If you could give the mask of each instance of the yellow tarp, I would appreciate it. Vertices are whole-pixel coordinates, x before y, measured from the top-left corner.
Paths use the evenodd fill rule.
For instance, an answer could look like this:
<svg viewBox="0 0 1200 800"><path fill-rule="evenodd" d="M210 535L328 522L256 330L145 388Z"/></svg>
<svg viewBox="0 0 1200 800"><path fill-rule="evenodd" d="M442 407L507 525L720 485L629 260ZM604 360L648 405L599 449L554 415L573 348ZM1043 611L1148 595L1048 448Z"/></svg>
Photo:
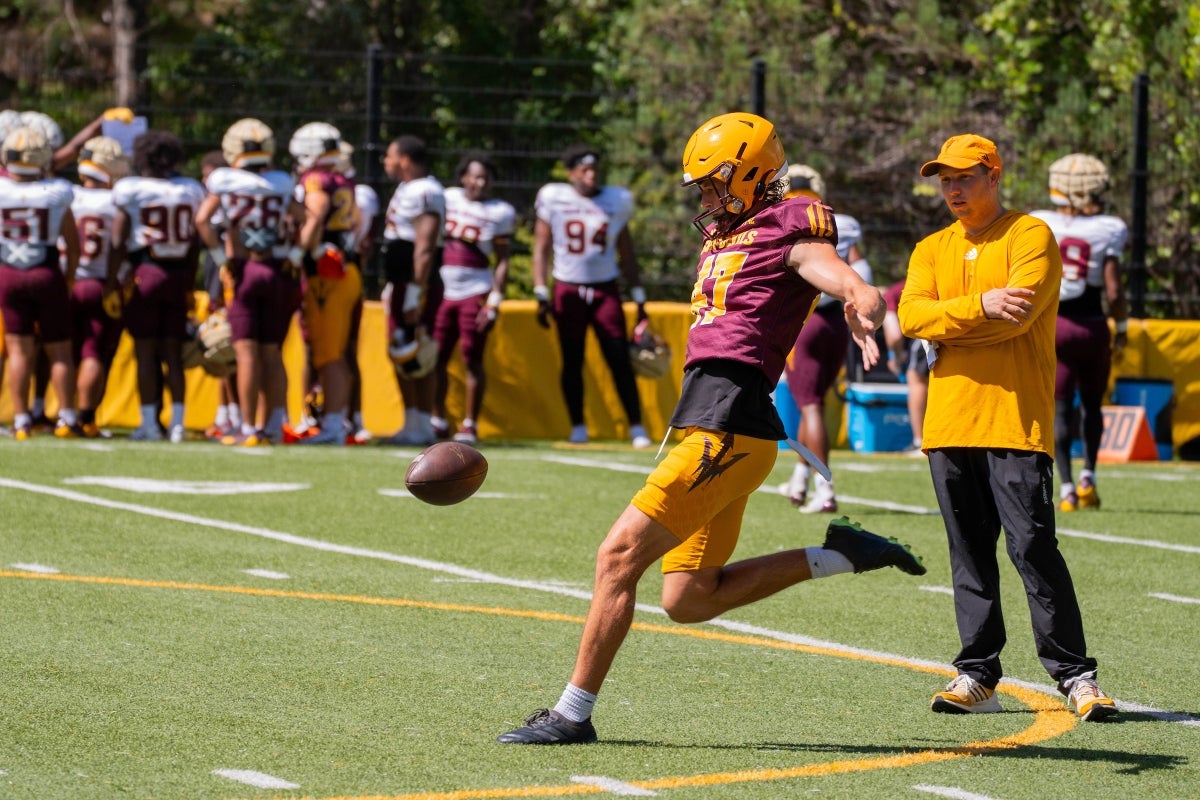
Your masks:
<svg viewBox="0 0 1200 800"><path fill-rule="evenodd" d="M560 355L553 332L537 326L534 301L506 301L489 341L486 359L488 387L478 429L483 438L523 439L563 439L570 426L559 388ZM1130 320L1128 349L1114 361L1113 377L1145 377L1171 379L1175 386L1174 443L1178 445L1200 434L1200 322ZM402 425L403 411L392 367L386 353L386 320L381 304L369 301L364 311L359 344L364 424L375 435L389 435ZM651 438L662 438L679 392L686 337L691 318L687 304L650 303L646 305L656 332L670 343L674 361L671 373L660 381L639 378L644 423ZM585 366L585 416L593 439L628 439L628 426L594 337L589 335ZM131 341L124 335L98 416L100 426L133 427L140 422ZM200 431L214 421L218 383L198 368L188 371L185 425ZM303 350L295 324L283 348L290 380L289 415L298 420L303 400ZM462 413L463 368L457 357L451 362L448 412L454 425ZM6 384L0 395L0 419L11 420L12 412ZM634 320L634 305L627 303L626 314L631 328Z"/></svg>

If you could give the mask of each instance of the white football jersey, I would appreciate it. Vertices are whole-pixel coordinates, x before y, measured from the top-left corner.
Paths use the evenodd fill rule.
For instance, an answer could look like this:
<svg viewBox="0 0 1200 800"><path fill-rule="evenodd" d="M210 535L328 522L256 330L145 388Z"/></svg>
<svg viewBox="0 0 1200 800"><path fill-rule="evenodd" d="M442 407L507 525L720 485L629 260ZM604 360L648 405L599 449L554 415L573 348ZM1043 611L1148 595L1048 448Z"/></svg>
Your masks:
<svg viewBox="0 0 1200 800"><path fill-rule="evenodd" d="M295 191L295 181L288 173L278 170L268 170L260 173L238 168L220 167L210 173L205 183L208 192L219 197L221 212L228 223L237 222L242 239L250 249L260 252L268 252L275 258L285 258L289 249L287 226L285 222Z"/></svg>
<svg viewBox="0 0 1200 800"><path fill-rule="evenodd" d="M631 192L623 187L603 186L598 194L592 197L583 197L570 183L552 183L544 186L538 192L535 203L537 218L550 225L554 256L552 275L557 280L573 283L600 283L616 279L619 272L616 244L619 235L629 222L634 206Z"/></svg>
<svg viewBox="0 0 1200 800"><path fill-rule="evenodd" d="M445 191L446 208L445 241L442 266L440 272L445 288L445 297L453 301L488 292L492 289L491 258L496 240L511 237L515 229L516 213L512 205L500 199L470 200L462 187L452 187Z"/></svg>
<svg viewBox="0 0 1200 800"><path fill-rule="evenodd" d="M838 241L836 245L836 251L843 260L849 262L851 248L859 244L862 240L862 228L856 218L848 215L835 213L834 216L838 234ZM873 274L868 265L865 269L860 265L854 269L867 284L873 284ZM818 302L818 307L823 307L831 303L838 302L833 296L823 293Z"/></svg>
<svg viewBox="0 0 1200 800"><path fill-rule="evenodd" d="M197 180L180 176L167 179L133 176L118 180L111 191L114 204L129 216L130 225L127 249L131 252L147 248L154 259L182 259L187 255L195 238L194 221L197 209L204 197L204 189Z"/></svg>
<svg viewBox="0 0 1200 800"><path fill-rule="evenodd" d="M355 198L358 211L358 216L354 231L354 239L356 245L368 238L380 209L379 196L371 186L361 183L355 183Z"/></svg>
<svg viewBox="0 0 1200 800"><path fill-rule="evenodd" d="M431 175L401 183L396 189L389 203L386 213L384 239L398 239L413 242L416 237L413 222L417 217L427 213L435 213L444 222L446 211L444 189L440 182ZM439 221L438 230L437 246L442 245L442 225Z"/></svg>
<svg viewBox="0 0 1200 800"><path fill-rule="evenodd" d="M113 201L111 189L73 186L74 197L71 208L77 226L80 249L80 255L76 278L106 279L107 267L111 245L112 227L117 208Z"/></svg>
<svg viewBox="0 0 1200 800"><path fill-rule="evenodd" d="M22 269L28 269L41 264L56 264L58 259L57 244L66 210L70 208L73 195L71 184L64 179L50 178L28 182L20 182L0 177L0 262Z"/></svg>
<svg viewBox="0 0 1200 800"><path fill-rule="evenodd" d="M1104 262L1110 257L1120 259L1127 239L1127 227L1122 219L1109 215L1072 215L1053 210L1032 211L1030 215L1041 219L1049 225L1059 245L1063 266L1062 279L1060 285L1060 302L1080 298L1088 286L1104 287Z"/></svg>

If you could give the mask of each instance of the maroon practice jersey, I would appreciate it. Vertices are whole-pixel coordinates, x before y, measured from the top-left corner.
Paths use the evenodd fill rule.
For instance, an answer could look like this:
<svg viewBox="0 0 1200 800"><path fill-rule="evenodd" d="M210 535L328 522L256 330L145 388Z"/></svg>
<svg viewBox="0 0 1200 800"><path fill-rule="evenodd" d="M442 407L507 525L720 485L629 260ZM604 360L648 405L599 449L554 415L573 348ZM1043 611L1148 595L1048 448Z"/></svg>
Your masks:
<svg viewBox="0 0 1200 800"><path fill-rule="evenodd" d="M719 359L749 365L759 369L773 385L779 378L789 353L820 292L786 266L785 260L793 245L805 240L823 239L836 246L837 232L832 209L809 197L798 197L771 205L727 236L706 241L702 249L691 304L694 319L688 338L685 370L698 362Z"/></svg>

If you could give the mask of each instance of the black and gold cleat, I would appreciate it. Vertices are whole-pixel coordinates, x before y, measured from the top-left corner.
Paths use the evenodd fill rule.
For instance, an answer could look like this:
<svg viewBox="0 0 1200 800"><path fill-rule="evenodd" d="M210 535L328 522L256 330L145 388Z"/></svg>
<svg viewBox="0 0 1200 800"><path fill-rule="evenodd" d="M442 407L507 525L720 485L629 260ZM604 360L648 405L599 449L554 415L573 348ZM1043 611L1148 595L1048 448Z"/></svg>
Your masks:
<svg viewBox="0 0 1200 800"><path fill-rule="evenodd" d="M863 529L859 523L852 522L844 516L831 521L828 526L824 547L842 554L853 564L856 574L891 566L911 575L923 575L927 572L920 557L912 553L910 547L890 537L886 538Z"/></svg>

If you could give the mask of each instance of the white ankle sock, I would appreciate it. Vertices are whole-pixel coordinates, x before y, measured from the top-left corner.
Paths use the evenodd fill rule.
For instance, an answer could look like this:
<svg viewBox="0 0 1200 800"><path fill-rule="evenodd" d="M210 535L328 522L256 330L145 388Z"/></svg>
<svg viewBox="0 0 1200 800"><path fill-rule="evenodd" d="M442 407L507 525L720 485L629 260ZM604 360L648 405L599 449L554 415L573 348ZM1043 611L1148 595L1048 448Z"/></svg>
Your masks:
<svg viewBox="0 0 1200 800"><path fill-rule="evenodd" d="M585 691L571 684L568 684L554 710L567 719L576 722L582 722L590 717L596 700L596 695Z"/></svg>
<svg viewBox="0 0 1200 800"><path fill-rule="evenodd" d="M853 564L841 553L821 547L808 547L804 549L813 579L828 577L834 575L853 572Z"/></svg>

